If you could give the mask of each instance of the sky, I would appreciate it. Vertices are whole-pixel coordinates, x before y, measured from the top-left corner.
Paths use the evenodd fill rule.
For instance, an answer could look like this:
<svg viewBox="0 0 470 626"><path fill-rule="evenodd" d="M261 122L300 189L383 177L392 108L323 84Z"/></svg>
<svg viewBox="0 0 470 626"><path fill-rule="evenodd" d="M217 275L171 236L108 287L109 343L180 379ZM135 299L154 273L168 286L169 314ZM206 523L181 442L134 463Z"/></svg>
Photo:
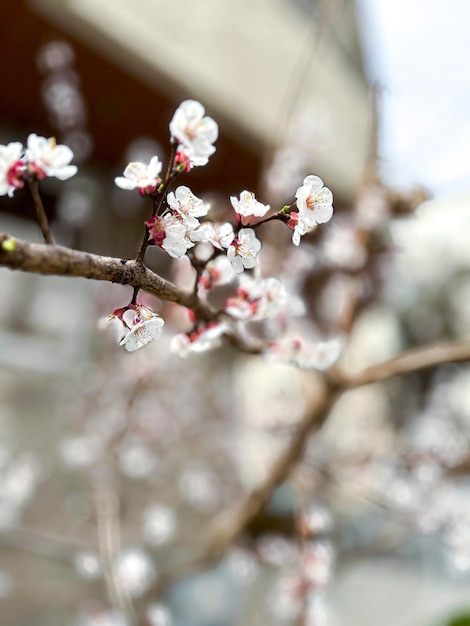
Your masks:
<svg viewBox="0 0 470 626"><path fill-rule="evenodd" d="M384 176L390 183L405 187L421 183L437 196L470 189L470 0L357 0L366 57L366 70L370 79L384 86L381 152Z"/></svg>

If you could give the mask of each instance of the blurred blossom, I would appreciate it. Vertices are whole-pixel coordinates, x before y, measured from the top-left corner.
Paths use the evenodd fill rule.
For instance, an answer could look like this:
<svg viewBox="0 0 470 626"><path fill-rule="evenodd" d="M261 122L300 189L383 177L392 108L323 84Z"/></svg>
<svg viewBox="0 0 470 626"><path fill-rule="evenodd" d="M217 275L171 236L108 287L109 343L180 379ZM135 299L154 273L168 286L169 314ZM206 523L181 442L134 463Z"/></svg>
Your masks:
<svg viewBox="0 0 470 626"><path fill-rule="evenodd" d="M344 340L341 336L335 336L325 340L308 343L304 341L298 336L285 336L279 340L271 342L270 348L264 354L265 358L270 362L277 362L294 365L302 369L314 369L320 371L326 370L334 365L339 359L343 350Z"/></svg>
<svg viewBox="0 0 470 626"><path fill-rule="evenodd" d="M298 616L304 604L304 587L301 580L297 574L285 574L279 578L273 586L268 595L268 606L275 617L284 620L293 619Z"/></svg>
<svg viewBox="0 0 470 626"><path fill-rule="evenodd" d="M436 389L436 394L439 399L444 399L446 405L444 410L450 409L459 418L463 418L461 426L470 432L470 368L465 366L460 369L458 369L448 382L445 382ZM468 303L470 300L467 300L465 305L466 317L466 323L468 329Z"/></svg>
<svg viewBox="0 0 470 626"><path fill-rule="evenodd" d="M417 513L423 504L423 498L425 494L418 483L412 480L414 479L410 476L397 477L397 476L386 486L384 496L388 505L404 512Z"/></svg>
<svg viewBox="0 0 470 626"><path fill-rule="evenodd" d="M29 455L24 455L15 461L13 459L9 464L3 467L0 474L0 528L11 525L16 522L22 510L32 497L38 484L43 476L43 471L42 467L36 459Z"/></svg>
<svg viewBox="0 0 470 626"><path fill-rule="evenodd" d="M96 437L89 435L80 435L62 440L59 445L59 452L63 463L72 469L80 469L89 467L97 462L101 456L103 451L103 443Z"/></svg>
<svg viewBox="0 0 470 626"><path fill-rule="evenodd" d="M450 567L452 572L456 575L468 575L470 572L470 515L469 510L470 504L468 488L462 493L459 491L457 495L459 499L458 504L453 506L448 515L447 525L444 529L444 539L448 548L447 555L447 562Z"/></svg>
<svg viewBox="0 0 470 626"><path fill-rule="evenodd" d="M299 555L298 546L292 541L279 535L265 533L256 543L256 549L263 563L274 566L291 566L298 562Z"/></svg>
<svg viewBox="0 0 470 626"><path fill-rule="evenodd" d="M382 187L375 187L371 185L362 191L359 202L356 208L358 222L360 227L370 230L376 228L381 223L386 221L389 216L390 209L388 200L385 195Z"/></svg>
<svg viewBox="0 0 470 626"><path fill-rule="evenodd" d="M406 440L411 449L416 453L422 456L427 456L433 458L449 467L457 465L463 461L468 455L468 444L466 439L452 424L452 420L447 416L436 416L424 413L418 416L405 431Z"/></svg>
<svg viewBox="0 0 470 626"><path fill-rule="evenodd" d="M119 453L119 465L121 472L129 478L138 479L142 479L151 475L155 470L157 466L157 460L154 454L144 444L136 443L131 443L123 447Z"/></svg>
<svg viewBox="0 0 470 626"><path fill-rule="evenodd" d="M292 186L292 181L300 180L306 169L306 161L305 156L300 153L296 146L286 145L279 148L276 152L271 165L264 175L264 182L268 194L280 199L285 200L292 196L294 190Z"/></svg>
<svg viewBox="0 0 470 626"><path fill-rule="evenodd" d="M433 460L426 460L428 459L417 462L413 467L413 473L416 477L419 482L423 484L431 484L435 485L439 480L442 476L443 473L441 465Z"/></svg>
<svg viewBox="0 0 470 626"><path fill-rule="evenodd" d="M244 362L242 367L237 368L235 372L236 387L239 394L238 402L243 409L244 421L254 428L267 429L279 426L287 426L297 423L302 419L305 409L305 398L302 391L302 377L298 370L276 363L266 363L262 357L253 357Z"/></svg>
<svg viewBox="0 0 470 626"><path fill-rule="evenodd" d="M393 277L388 286L392 301L401 308L418 299L424 289L442 295L442 288L461 267L468 267L470 263L470 251L466 235L470 226L470 214L467 197L456 197L450 199L432 200L424 203L418 208L416 220L404 219L391 222L390 227L394 243L400 249L400 254L394 256L393 264L394 270Z"/></svg>
<svg viewBox="0 0 470 626"><path fill-rule="evenodd" d="M136 598L140 597L148 588L156 578L156 572L152 562L148 554L139 549L130 549L123 552L118 559L115 566L117 578L131 597Z"/></svg>
<svg viewBox="0 0 470 626"><path fill-rule="evenodd" d="M45 73L54 72L66 68L74 63L75 57L73 49L66 41L60 40L52 41L42 46L37 53L37 62L39 69Z"/></svg>
<svg viewBox="0 0 470 626"><path fill-rule="evenodd" d="M96 198L94 186L92 182L88 185L82 176L79 185L68 185L60 195L57 204L57 211L60 219L72 227L77 228L83 227L88 221L93 209Z"/></svg>
<svg viewBox="0 0 470 626"><path fill-rule="evenodd" d="M215 510L219 503L221 494L220 491L221 487L217 475L210 469L201 466L196 468L186 470L182 475L179 482L180 491L184 499L196 509L201 512L211 512Z"/></svg>
<svg viewBox="0 0 470 626"><path fill-rule="evenodd" d="M124 616L120 612L103 609L97 609L95 610L85 611L81 613L74 625L75 626L130 626Z"/></svg>
<svg viewBox="0 0 470 626"><path fill-rule="evenodd" d="M356 270L362 267L366 260L366 251L356 227L352 221L338 215L332 223L330 227L326 229L320 245L320 250L324 262L330 266L343 268L349 270Z"/></svg>
<svg viewBox="0 0 470 626"><path fill-rule="evenodd" d="M93 151L94 145L94 141L92 136L89 132L82 128L72 128L63 133L63 143L71 148L74 154L74 158L75 162L80 164L87 160Z"/></svg>
<svg viewBox="0 0 470 626"><path fill-rule="evenodd" d="M304 546L302 558L302 574L305 580L308 584L310 588L322 588L326 586L330 580L332 574L333 552L331 545L327 542L323 541L310 541Z"/></svg>
<svg viewBox="0 0 470 626"><path fill-rule="evenodd" d="M466 553L458 552L450 552L448 555L448 562L452 568L455 573L468 575L470 571L470 550L468 547Z"/></svg>
<svg viewBox="0 0 470 626"><path fill-rule="evenodd" d="M78 76L75 72L69 71L67 73L53 74L43 82L42 93L45 104L51 115L56 126L62 130L68 128L78 126L82 126L86 120L86 113L84 103L80 93Z"/></svg>
<svg viewBox="0 0 470 626"><path fill-rule="evenodd" d="M359 317L349 338L348 349L348 365L352 368L360 369L376 362L384 361L396 355L402 347L402 335L400 326L396 316L390 309L384 306L377 306L366 310ZM343 293L338 296L347 298L347 294L351 292L351 285L346 282L342 286L336 285Z"/></svg>
<svg viewBox="0 0 470 626"><path fill-rule="evenodd" d="M323 595L315 592L308 594L306 603L304 621L303 626L327 626L330 622L328 608L325 602Z"/></svg>
<svg viewBox="0 0 470 626"><path fill-rule="evenodd" d="M302 246L297 247L293 246L289 246L286 250L283 256L283 264L279 278L291 292L295 293L300 291L306 278L319 264L317 248L304 241ZM273 249L273 256L278 259L278 251ZM266 257L266 250L270 248L266 244L263 249L265 253L264 257ZM274 257L271 263L270 268L274 263Z"/></svg>
<svg viewBox="0 0 470 626"><path fill-rule="evenodd" d="M172 626L174 623L169 610L165 605L156 603L151 605L148 609L147 613L147 617L149 622L149 626Z"/></svg>
<svg viewBox="0 0 470 626"><path fill-rule="evenodd" d="M303 512L301 519L302 529L304 533L314 535L326 533L331 530L332 522L331 514L326 507L315 502Z"/></svg>
<svg viewBox="0 0 470 626"><path fill-rule="evenodd" d="M97 554L90 551L82 551L75 556L75 567L80 577L90 580L94 580L100 577L101 573L101 565Z"/></svg>
<svg viewBox="0 0 470 626"><path fill-rule="evenodd" d="M296 112L281 145L277 147L270 165L264 174L264 184L266 188L267 195L273 195L279 202L288 201L292 197L295 190L292 181L297 181L303 178L312 160L312 146L321 146L323 150L333 137L334 126L329 112L316 110L312 115L312 102L302 104Z"/></svg>
<svg viewBox="0 0 470 626"><path fill-rule="evenodd" d="M327 283L321 294L318 304L322 318L333 321L341 316L341 312L345 310L348 306L352 296L355 297L358 291L358 285L357 280L353 277L345 275L347 274L336 273Z"/></svg>
<svg viewBox="0 0 470 626"><path fill-rule="evenodd" d="M145 541L149 544L156 546L166 543L174 537L176 530L177 520L176 515L173 510L163 505L155 505L144 510L144 528L143 532Z"/></svg>
<svg viewBox="0 0 470 626"><path fill-rule="evenodd" d="M258 574L259 570L258 564L252 554L245 550L238 548L233 548L227 555L225 561L231 573L237 582L242 585L249 585L255 580Z"/></svg>

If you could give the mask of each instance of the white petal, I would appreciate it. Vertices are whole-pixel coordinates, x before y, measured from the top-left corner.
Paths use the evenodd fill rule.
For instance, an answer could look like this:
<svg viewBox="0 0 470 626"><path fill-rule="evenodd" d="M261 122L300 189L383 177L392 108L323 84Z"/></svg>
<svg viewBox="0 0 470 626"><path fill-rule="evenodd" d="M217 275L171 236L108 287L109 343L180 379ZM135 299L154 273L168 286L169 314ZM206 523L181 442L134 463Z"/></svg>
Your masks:
<svg viewBox="0 0 470 626"><path fill-rule="evenodd" d="M49 175L54 176L60 180L65 180L75 175L78 170L77 166L73 165L67 165L69 166L64 166L59 169L55 169L50 172Z"/></svg>
<svg viewBox="0 0 470 626"><path fill-rule="evenodd" d="M116 185L122 189L129 190L135 189L137 186L137 184L129 179L124 177L115 177L114 181Z"/></svg>
<svg viewBox="0 0 470 626"><path fill-rule="evenodd" d="M319 203L313 211L314 216L316 223L323 223L328 222L331 218L333 214L333 207L331 204L323 203Z"/></svg>

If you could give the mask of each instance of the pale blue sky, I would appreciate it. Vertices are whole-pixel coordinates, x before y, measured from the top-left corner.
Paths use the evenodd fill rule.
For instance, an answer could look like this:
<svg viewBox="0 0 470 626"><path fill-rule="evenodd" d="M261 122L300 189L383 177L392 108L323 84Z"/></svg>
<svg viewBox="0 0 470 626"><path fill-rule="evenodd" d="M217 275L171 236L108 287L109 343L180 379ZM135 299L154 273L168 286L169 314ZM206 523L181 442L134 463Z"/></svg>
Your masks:
<svg viewBox="0 0 470 626"><path fill-rule="evenodd" d="M422 183L438 194L470 188L470 0L357 0L362 26L369 77L380 82L385 87L382 143L383 171L390 182L402 185Z"/></svg>

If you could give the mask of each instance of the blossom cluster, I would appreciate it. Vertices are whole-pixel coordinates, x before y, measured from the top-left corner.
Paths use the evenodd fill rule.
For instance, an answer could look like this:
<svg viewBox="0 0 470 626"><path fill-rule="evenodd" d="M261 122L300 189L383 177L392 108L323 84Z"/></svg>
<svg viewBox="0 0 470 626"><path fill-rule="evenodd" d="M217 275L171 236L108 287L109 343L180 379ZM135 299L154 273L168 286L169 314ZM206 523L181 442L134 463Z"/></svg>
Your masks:
<svg viewBox="0 0 470 626"><path fill-rule="evenodd" d="M127 351L132 352L146 345L160 336L164 323L163 319L149 308L143 305L130 303L127 307L118 308L108 317L108 321L117 321L116 327L119 345L124 346Z"/></svg>
<svg viewBox="0 0 470 626"><path fill-rule="evenodd" d="M6 145L0 145L0 195L7 195L11 197L17 189L23 188L28 176L40 180L46 177L55 177L61 180L65 180L75 175L77 171L77 166L69 164L73 158L73 151L67 146L57 144L54 138L47 139L33 133L28 136L26 149L20 142L12 142Z"/></svg>
<svg viewBox="0 0 470 626"><path fill-rule="evenodd" d="M277 211L258 200L253 192L246 189L229 198L233 212L224 223L211 220L210 206L186 185L174 185L177 178L194 167L205 166L215 151L214 144L218 136L218 124L206 114L202 103L187 99L177 108L169 125L172 150L169 164L163 174L163 164L158 155L153 156L148 163L132 162L127 165L122 176L115 177L115 184L125 191L133 190L152 201L152 213L146 221L145 237L136 260L142 263L148 246L157 246L174 259L188 258L195 271L194 293L204 301L221 285L229 286L224 304L211 322L192 319L193 325L190 330L175 337L173 347L180 354L202 351L218 345L224 335L244 335L248 322L267 322L265 353L272 358L304 366L329 363L335 359L337 345L320 347L318 352L327 354L322 358L296 338L284 338L280 332L286 329L289 319L299 314L298 297L289 292L278 278L264 276L259 263L262 242L258 237L259 229L265 222L277 220L291 229L293 245L298 246L302 237L331 218L333 210L331 192L318 176L308 175L295 193L295 201ZM18 141L0 147L0 194L9 196L29 182L51 176L64 180L76 174L77 167L70 164L74 154L67 146L57 145L54 138L48 139L32 134L28 137L26 149ZM136 350L159 338L164 324L163 319L146 306L137 302L138 288L130 304L115 311L108 317L118 328L118 343L129 351Z"/></svg>

